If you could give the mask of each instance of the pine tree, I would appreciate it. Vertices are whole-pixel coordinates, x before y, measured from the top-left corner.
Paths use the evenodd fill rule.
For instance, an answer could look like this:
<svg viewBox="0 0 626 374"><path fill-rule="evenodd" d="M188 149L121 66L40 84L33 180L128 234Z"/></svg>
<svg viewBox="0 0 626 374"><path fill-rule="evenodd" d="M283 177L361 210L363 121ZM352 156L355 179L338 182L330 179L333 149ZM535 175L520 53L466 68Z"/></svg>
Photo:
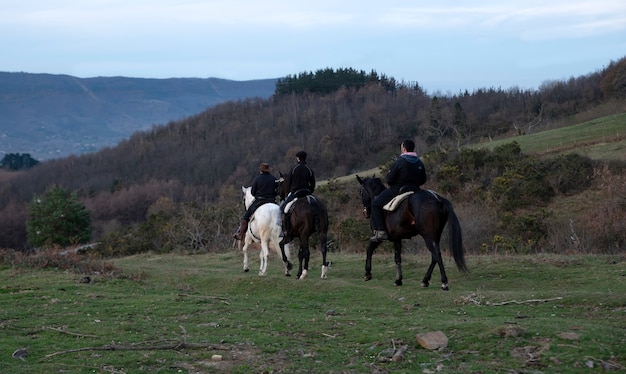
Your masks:
<svg viewBox="0 0 626 374"><path fill-rule="evenodd" d="M54 186L42 196L35 196L29 205L29 220L27 224L27 230L28 242L35 247L58 245L62 246L87 242L91 239L91 216L83 204L79 202L75 192L71 193L59 186Z"/></svg>
<svg viewBox="0 0 626 374"><path fill-rule="evenodd" d="M17 153L10 153L6 154L2 160L0 160L0 167L13 171L29 169L40 163L36 159L32 158L30 154L28 153L21 154Z"/></svg>

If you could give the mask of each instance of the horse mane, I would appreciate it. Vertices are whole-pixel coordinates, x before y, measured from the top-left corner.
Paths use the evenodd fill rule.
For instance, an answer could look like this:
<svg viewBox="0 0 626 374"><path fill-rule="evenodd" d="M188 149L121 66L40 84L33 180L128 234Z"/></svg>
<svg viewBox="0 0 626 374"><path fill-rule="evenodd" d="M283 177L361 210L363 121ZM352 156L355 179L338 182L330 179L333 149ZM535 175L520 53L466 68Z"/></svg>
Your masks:
<svg viewBox="0 0 626 374"><path fill-rule="evenodd" d="M379 177L374 177L372 178L373 182L371 183L374 183L376 187L380 186L384 188L385 188L384 184L381 178Z"/></svg>
<svg viewBox="0 0 626 374"><path fill-rule="evenodd" d="M377 194L386 189L386 187L380 177L376 177L372 176L374 177L364 179L363 182L364 186L367 183L371 189L375 194Z"/></svg>

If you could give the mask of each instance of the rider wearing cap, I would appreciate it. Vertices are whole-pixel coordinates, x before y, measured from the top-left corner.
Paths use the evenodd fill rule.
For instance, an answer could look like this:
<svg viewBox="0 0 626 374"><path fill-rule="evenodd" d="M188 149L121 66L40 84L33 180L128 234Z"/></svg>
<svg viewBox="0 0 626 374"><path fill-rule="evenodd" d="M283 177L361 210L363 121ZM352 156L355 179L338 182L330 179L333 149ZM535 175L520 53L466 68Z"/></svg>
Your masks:
<svg viewBox="0 0 626 374"><path fill-rule="evenodd" d="M316 181L314 171L306 164L307 153L304 151L300 151L295 154L297 164L292 169L289 175L289 193L285 200L281 204L283 231L284 242L286 243L291 240L289 236L290 226L290 215L285 213L284 209L288 203L292 201L296 197L302 197L314 193Z"/></svg>
<svg viewBox="0 0 626 374"><path fill-rule="evenodd" d="M240 225L237 230L233 235L235 239L240 240L242 239L248 227L249 220L258 207L266 203L275 203L276 200L278 183L276 178L270 173L270 167L268 163L261 163L259 169L261 174L254 178L251 187L251 193L255 198L255 199L243 215Z"/></svg>

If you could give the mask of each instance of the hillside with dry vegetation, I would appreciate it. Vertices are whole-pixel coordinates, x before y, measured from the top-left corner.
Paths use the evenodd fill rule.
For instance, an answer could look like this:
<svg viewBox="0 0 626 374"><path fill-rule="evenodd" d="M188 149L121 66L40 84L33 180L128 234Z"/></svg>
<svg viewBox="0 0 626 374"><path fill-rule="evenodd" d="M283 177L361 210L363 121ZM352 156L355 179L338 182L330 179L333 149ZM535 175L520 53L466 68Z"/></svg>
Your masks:
<svg viewBox="0 0 626 374"><path fill-rule="evenodd" d="M564 81L547 82L537 90L489 88L447 96L430 96L416 84L406 85L380 75L366 74L369 80L358 87L343 84L329 92L278 92L269 99L255 99L221 104L191 117L137 133L116 146L90 154L43 162L26 171L3 172L0 202L1 248L31 249L27 236L28 203L57 185L75 193L90 213L93 226L91 241L102 243L97 251L108 256L150 251L217 251L232 244L230 236L242 211L239 186L251 183L260 162L270 162L275 172L288 170L298 149L306 149L319 180L328 181L317 192L330 207L332 250L360 250L369 233L368 223L361 218L356 180L341 181L343 177L368 170L383 172L397 152L399 143L406 138L414 139L431 175L426 187L442 192L453 202L463 223L468 252L620 251L624 244L623 160L576 153L577 143L567 148L555 144L551 155L524 148L525 138L535 143L555 130L563 140L571 128L593 126L592 120L608 121L613 130L597 139L580 141L586 150L607 142L616 147L610 154L623 154L624 113L626 109L626 58L595 72ZM566 203L580 208L565 211L560 207ZM496 146L486 147L500 138L507 141ZM579 244L572 246L569 237L579 238ZM589 223L589 213L596 220Z"/></svg>

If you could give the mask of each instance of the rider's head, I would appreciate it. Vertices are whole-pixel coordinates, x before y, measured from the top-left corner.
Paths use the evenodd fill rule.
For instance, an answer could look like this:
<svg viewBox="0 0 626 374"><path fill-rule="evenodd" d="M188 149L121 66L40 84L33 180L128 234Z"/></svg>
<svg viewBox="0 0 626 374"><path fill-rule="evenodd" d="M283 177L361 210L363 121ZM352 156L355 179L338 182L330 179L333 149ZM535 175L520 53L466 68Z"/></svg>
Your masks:
<svg viewBox="0 0 626 374"><path fill-rule="evenodd" d="M270 167L268 163L261 163L259 169L261 174L262 173L269 173L271 171Z"/></svg>
<svg viewBox="0 0 626 374"><path fill-rule="evenodd" d="M415 150L415 143L411 140L404 140L401 145L402 149L407 152L414 152Z"/></svg>
<svg viewBox="0 0 626 374"><path fill-rule="evenodd" d="M295 155L298 160L298 162L301 162L306 161L307 155L308 154L304 151L300 151L295 154L297 155Z"/></svg>

